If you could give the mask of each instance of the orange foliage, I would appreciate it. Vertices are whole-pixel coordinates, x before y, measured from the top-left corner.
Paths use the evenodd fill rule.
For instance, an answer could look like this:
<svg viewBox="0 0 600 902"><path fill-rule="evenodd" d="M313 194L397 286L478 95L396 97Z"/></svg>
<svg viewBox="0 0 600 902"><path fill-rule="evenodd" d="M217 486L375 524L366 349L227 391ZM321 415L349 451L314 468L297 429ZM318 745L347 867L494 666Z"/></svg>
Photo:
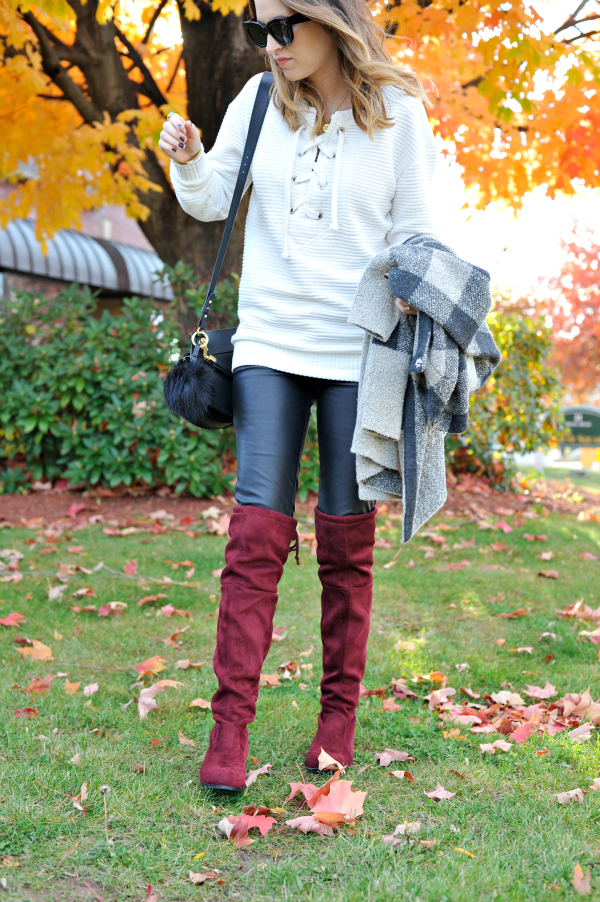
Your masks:
<svg viewBox="0 0 600 902"><path fill-rule="evenodd" d="M496 199L519 207L523 193L545 182L551 197L558 191L572 193L571 179L578 178L591 185L598 181L599 92L600 72L598 46L591 37L576 37L573 28L560 27L555 35L546 35L539 27L538 13L526 4L486 0L466 0L455 4L442 0L405 0L399 5L384 6L379 0L370 0L374 17L391 33L386 45L396 59L432 81L434 107L428 111L436 134L450 142L447 152L454 152L478 207ZM84 117L72 98L64 95L44 58L44 40L50 47L58 64L82 99L95 107L76 55L77 15L65 0L0 0L0 106L3 111L3 152L0 158L0 178L18 186L0 206L0 226L36 211L39 240L63 227L80 227L82 211L110 203L124 206L129 215L144 221L151 211L140 199L146 191L163 191L144 164L154 155L167 175L168 162L156 147L162 122L170 108L186 113L187 103L178 14L201 21L201 5L192 0L163 6L159 20L167 20L175 39L163 48L156 31L146 34L157 7L155 0L92 0L98 27L121 30L114 38L126 77L135 85L136 107L110 114L103 108ZM582 30L594 35L593 0L572 1L564 14L571 15L578 6L580 19L591 18ZM244 0L210 0L213 12L244 14ZM35 178L24 177L18 167L34 159L39 170ZM155 101L137 88L145 77L154 84ZM535 83L536 76L546 76L545 84ZM167 103L156 103L161 94Z"/></svg>
<svg viewBox="0 0 600 902"><path fill-rule="evenodd" d="M566 259L559 273L548 278L544 283L544 298L541 304L541 313L551 316L556 347L554 358L575 403L585 403L598 393L600 386L600 294L599 271L600 248L589 233L564 244Z"/></svg>

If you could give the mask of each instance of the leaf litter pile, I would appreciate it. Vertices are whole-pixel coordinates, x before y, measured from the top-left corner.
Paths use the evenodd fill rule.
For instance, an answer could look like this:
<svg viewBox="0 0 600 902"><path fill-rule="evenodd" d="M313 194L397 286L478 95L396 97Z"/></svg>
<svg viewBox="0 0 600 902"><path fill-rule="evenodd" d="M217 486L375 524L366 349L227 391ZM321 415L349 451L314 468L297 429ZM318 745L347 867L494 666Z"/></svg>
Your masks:
<svg viewBox="0 0 600 902"><path fill-rule="evenodd" d="M434 718L444 739L461 742L476 738L482 762L498 755L519 755L526 744L540 738L544 744L533 753L538 758L551 758L554 736L576 747L591 746L600 717L600 698L595 702L590 685L561 695L547 678L541 686L523 679L521 689L506 680L488 691L472 687L467 678L468 663L457 664L455 678L441 671L405 673L376 688L361 687L361 699L387 720L404 717L403 706L415 723ZM135 556L127 555L117 572L101 562L89 566L52 556L74 525L70 522L38 530L32 554L43 553L48 602L70 610L77 624L83 615L116 621L148 611L161 622L172 623L170 635L159 639L165 649L127 664L133 680L129 699L120 704L123 711L145 723L168 712L171 698L181 697L186 709L210 710L210 702L187 692L185 679L205 665L192 656L171 660L169 656L190 637L183 634L194 628L192 612L169 602L169 586L206 590L203 581L193 580L199 562L164 558L164 563L175 576L147 577ZM360 788L362 774L370 766L387 780L401 782L420 808L428 800L444 808L469 797L468 774L450 770L462 783L455 792L445 788L443 775L431 767L426 778L412 773L420 755L409 746L402 750L388 748L372 753L370 764L353 768L354 780L344 779L344 769L323 748L320 765L334 774L324 782L289 782L290 792L277 803L239 806L238 812L215 818L214 826L223 839L240 849L268 836L282 835L293 843L304 833L330 838L338 834L370 836L394 850L410 849L431 852L438 841L427 834L428 817L400 820L391 834L375 834L362 823L368 792ZM52 673L40 672L22 685L12 684L11 691L26 695L28 703L12 709L12 716L23 723L40 717L39 702L56 693L81 699L93 712L95 699L106 687L103 677L76 681L54 664ZM509 525L510 511L496 522L488 513L474 517L480 531L498 530L508 539L477 546L475 539L452 542L443 523L419 533L433 544L425 547L424 561L435 561L429 568L438 570L437 557L456 550L462 555L472 550L511 558L510 533L534 519L517 514ZM58 633L27 636L28 615L15 610L2 612L1 623L18 657L33 667L47 667L57 660L55 645L64 638ZM273 674L262 674L262 693L281 693L294 683L300 691L307 691L312 674L311 648L281 663ZM555 610L561 621L591 628L579 630L580 639L600 647L600 609L580 599ZM20 589L23 579L40 571L35 565L25 569L30 556L13 548L0 549L0 580ZM195 538L196 530L158 518L145 526L104 526L103 533L112 540L140 534L160 536L175 529ZM58 793L82 818L100 798L106 813L108 786L91 789L86 779L68 792ZM107 573L140 587L139 596L133 603L104 597L96 578ZM566 785L553 795L556 805L586 805L586 796L600 791L600 776L578 786ZM202 866L200 871L190 867L187 878L192 885L228 883L221 869ZM270 785L277 772L277 762L249 770L245 787ZM590 872L576 865L571 884L577 894L590 894ZM227 515L217 511L202 529L222 537L227 532ZM530 616L529 608L515 607L495 613L506 622ZM548 536L537 531L520 535L533 548L543 548ZM289 639L295 626L275 628L273 648ZM202 749L202 745L179 729L176 733L180 747ZM394 642L393 651L409 654L417 647L410 639ZM440 569L464 570L474 563L463 558ZM584 551L579 554L585 566L595 566L596 552ZM508 608L503 592L487 598L490 604ZM561 571L539 570L540 578L562 580ZM132 774L145 775L147 768L145 761L131 764ZM85 546L72 544L65 550L75 559L81 555ZM557 633L542 631L539 642L557 641ZM551 560L557 553L549 549L535 554L542 561ZM506 650L516 654L532 654L534 645ZM460 846L449 847L467 859L475 854ZM76 752L69 761L75 767L82 766L81 754ZM87 585L73 590L73 580L87 578ZM378 538L382 551L391 548L388 538ZM313 550L314 536L308 531L306 541ZM168 668L176 670L178 679L168 678ZM152 738L153 749L166 740ZM168 591L156 591L152 584L159 584ZM504 569L484 564L483 570ZM98 728L89 732L106 735Z"/></svg>

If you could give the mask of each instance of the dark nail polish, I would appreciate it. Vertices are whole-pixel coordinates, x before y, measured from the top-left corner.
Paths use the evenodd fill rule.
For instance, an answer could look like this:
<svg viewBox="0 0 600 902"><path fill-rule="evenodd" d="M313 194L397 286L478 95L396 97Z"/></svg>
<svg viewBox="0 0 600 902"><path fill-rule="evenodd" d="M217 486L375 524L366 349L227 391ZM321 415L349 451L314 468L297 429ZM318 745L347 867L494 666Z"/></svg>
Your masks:
<svg viewBox="0 0 600 902"><path fill-rule="evenodd" d="M183 125L179 124L178 123L177 127L179 130L183 127L181 126Z"/></svg>
<svg viewBox="0 0 600 902"><path fill-rule="evenodd" d="M176 153L178 149L179 148L171 148L172 152Z"/></svg>
<svg viewBox="0 0 600 902"><path fill-rule="evenodd" d="M389 275L387 274L388 273L384 274L384 277L387 279L389 279Z"/></svg>
<svg viewBox="0 0 600 902"><path fill-rule="evenodd" d="M179 147L183 149L184 145L185 144L181 143L180 142Z"/></svg>

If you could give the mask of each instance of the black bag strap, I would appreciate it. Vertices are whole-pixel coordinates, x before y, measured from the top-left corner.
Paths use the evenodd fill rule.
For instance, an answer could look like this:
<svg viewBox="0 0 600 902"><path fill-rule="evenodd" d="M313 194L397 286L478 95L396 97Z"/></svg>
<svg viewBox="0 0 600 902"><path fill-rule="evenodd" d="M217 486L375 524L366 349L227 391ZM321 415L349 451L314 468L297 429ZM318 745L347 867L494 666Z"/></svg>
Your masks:
<svg viewBox="0 0 600 902"><path fill-rule="evenodd" d="M269 90L273 80L273 72L264 72L260 81L252 113L240 168L230 207L228 216L207 295L196 330L192 335L192 355L197 356L202 349L206 358L207 339L204 333L204 326L214 298L214 290L219 277L222 265L238 210L248 174L269 102Z"/></svg>

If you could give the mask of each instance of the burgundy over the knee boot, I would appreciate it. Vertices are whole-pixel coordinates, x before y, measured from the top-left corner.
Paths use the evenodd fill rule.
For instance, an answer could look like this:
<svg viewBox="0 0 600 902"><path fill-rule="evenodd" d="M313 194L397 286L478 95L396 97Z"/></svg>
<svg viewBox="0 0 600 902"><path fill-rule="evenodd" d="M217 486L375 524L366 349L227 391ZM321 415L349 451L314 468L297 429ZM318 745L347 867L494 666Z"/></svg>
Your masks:
<svg viewBox="0 0 600 902"><path fill-rule="evenodd" d="M211 732L209 748L200 770L200 780L206 787L237 791L244 789L248 751L248 724L254 721L261 668L271 645L273 622L277 601L277 588L298 524L294 518L271 510L250 505L241 505L234 508L229 527L230 540L225 551L226 565L222 573L216 644L213 665L219 686L210 703L215 724Z"/></svg>
<svg viewBox="0 0 600 902"><path fill-rule="evenodd" d="M321 682L321 711L318 717L318 729L305 760L307 770L318 771L318 759L321 748L344 766L352 765L356 716L360 684L365 671L372 598L372 568L376 512L346 516L327 515L315 508L315 522L319 575L322 585L321 608L321 631L323 650L323 676Z"/></svg>

